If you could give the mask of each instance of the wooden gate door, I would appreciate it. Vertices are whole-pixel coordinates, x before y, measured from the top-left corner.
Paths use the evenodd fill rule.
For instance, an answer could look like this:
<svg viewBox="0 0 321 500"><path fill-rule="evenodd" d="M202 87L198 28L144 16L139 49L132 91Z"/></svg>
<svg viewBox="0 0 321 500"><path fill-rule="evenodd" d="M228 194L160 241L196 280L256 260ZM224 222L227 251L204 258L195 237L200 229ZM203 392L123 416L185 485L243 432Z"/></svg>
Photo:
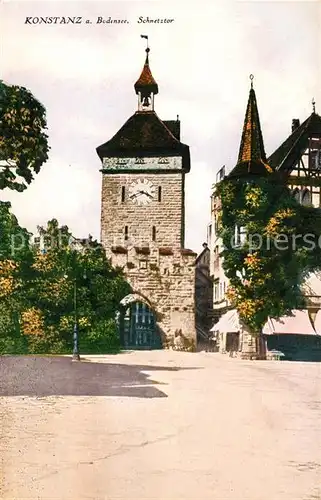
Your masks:
<svg viewBox="0 0 321 500"><path fill-rule="evenodd" d="M132 349L159 349L162 347L160 337L158 333L154 313L144 302L134 302L127 309L124 320L124 347Z"/></svg>

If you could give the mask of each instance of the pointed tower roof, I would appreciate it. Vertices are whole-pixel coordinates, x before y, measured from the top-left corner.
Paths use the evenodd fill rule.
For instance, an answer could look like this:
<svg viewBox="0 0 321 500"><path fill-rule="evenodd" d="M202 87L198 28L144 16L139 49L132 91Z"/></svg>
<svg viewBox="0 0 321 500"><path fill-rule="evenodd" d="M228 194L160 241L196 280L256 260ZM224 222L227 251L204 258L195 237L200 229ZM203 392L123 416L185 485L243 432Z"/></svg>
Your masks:
<svg viewBox="0 0 321 500"><path fill-rule="evenodd" d="M245 175L265 175L272 172L271 168L267 163L258 110L255 92L253 88L253 75L251 75L251 86L245 117L240 147L237 164L229 175L229 176L238 177Z"/></svg>
<svg viewBox="0 0 321 500"><path fill-rule="evenodd" d="M136 82L134 86L136 94L140 92L145 93L149 93L153 92L154 94L158 94L158 86L151 72L149 65L149 55L150 49L148 46L146 49L146 56L145 63L143 69L139 78Z"/></svg>

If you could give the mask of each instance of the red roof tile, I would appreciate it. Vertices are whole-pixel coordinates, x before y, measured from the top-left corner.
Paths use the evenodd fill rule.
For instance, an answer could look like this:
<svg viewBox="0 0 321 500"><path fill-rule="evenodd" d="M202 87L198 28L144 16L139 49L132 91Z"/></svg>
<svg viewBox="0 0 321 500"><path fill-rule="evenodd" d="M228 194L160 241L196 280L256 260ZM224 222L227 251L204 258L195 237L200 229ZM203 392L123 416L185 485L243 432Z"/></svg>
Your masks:
<svg viewBox="0 0 321 500"><path fill-rule="evenodd" d="M149 49L146 49L147 54L146 56L146 60L143 69L139 78L136 82L134 86L136 93L146 90L155 94L159 93L158 92L158 86L151 72L149 65L149 60L148 55Z"/></svg>
<svg viewBox="0 0 321 500"><path fill-rule="evenodd" d="M263 140L255 92L253 88L251 87L247 106L243 129L239 153L237 164L229 175L231 177L238 177L244 175L252 175L250 174L261 175L271 173L273 170L267 163Z"/></svg>

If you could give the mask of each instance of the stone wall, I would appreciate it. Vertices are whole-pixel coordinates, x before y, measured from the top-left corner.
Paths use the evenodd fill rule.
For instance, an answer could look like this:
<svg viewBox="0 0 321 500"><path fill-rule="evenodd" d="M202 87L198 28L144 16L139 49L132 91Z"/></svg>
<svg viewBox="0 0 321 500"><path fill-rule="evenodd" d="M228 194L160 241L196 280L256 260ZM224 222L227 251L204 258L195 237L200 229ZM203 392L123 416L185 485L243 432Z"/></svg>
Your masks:
<svg viewBox="0 0 321 500"><path fill-rule="evenodd" d="M209 334L209 330L213 325L213 284L212 280L208 277L198 268L196 268L195 301L196 299L196 322L198 327L205 333Z"/></svg>
<svg viewBox="0 0 321 500"><path fill-rule="evenodd" d="M102 183L101 241L107 252L107 256L111 257L111 246L145 245L152 241L152 227L156 227L156 243L160 246L180 247L184 245L184 173L165 173L130 174L103 174ZM155 198L149 203L144 206L138 206L129 199L129 187L134 181L146 179L151 182L155 188ZM158 186L162 186L161 201L158 201ZM125 200L122 202L122 186L125 186ZM125 241L125 226L128 226L128 239Z"/></svg>
<svg viewBox="0 0 321 500"><path fill-rule="evenodd" d="M196 310L196 324L197 328L202 335L208 335L209 331L213 324L213 281L210 275L210 250L205 242L203 245L204 249L196 260L195 292Z"/></svg>
<svg viewBox="0 0 321 500"><path fill-rule="evenodd" d="M195 345L196 341L195 318L195 260L196 254L190 250L171 247L161 247L151 244L145 247L111 247L111 265L123 267L127 278L133 289L133 292L141 294L151 303L152 308L156 314L157 323L162 335L163 344L172 343L176 330L181 330L184 337L188 339L189 343Z"/></svg>

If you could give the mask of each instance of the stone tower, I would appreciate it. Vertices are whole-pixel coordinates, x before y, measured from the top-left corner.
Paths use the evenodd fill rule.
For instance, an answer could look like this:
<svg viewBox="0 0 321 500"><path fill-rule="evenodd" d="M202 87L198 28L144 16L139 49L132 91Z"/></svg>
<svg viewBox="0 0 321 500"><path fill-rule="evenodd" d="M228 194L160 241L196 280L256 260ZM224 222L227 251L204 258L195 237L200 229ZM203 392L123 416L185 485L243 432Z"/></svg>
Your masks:
<svg viewBox="0 0 321 500"><path fill-rule="evenodd" d="M133 289L132 297L125 300L129 325L125 325L124 344L149 347L151 337L156 345L166 344L174 337L178 330L182 330L183 336L195 342L194 300L195 262L195 253L184 248L185 216L185 176L190 170L189 147L180 141L180 120L162 121L156 114L154 108L155 96L158 92L158 86L151 72L149 64L149 48L147 48L145 63L140 76L134 86L138 99L138 109L111 139L96 149L102 163L101 241L112 264L122 266ZM153 317L154 332L140 335L146 325L143 317L147 309ZM139 335L130 330L135 322L141 326ZM138 317L141 310L142 318Z"/></svg>

